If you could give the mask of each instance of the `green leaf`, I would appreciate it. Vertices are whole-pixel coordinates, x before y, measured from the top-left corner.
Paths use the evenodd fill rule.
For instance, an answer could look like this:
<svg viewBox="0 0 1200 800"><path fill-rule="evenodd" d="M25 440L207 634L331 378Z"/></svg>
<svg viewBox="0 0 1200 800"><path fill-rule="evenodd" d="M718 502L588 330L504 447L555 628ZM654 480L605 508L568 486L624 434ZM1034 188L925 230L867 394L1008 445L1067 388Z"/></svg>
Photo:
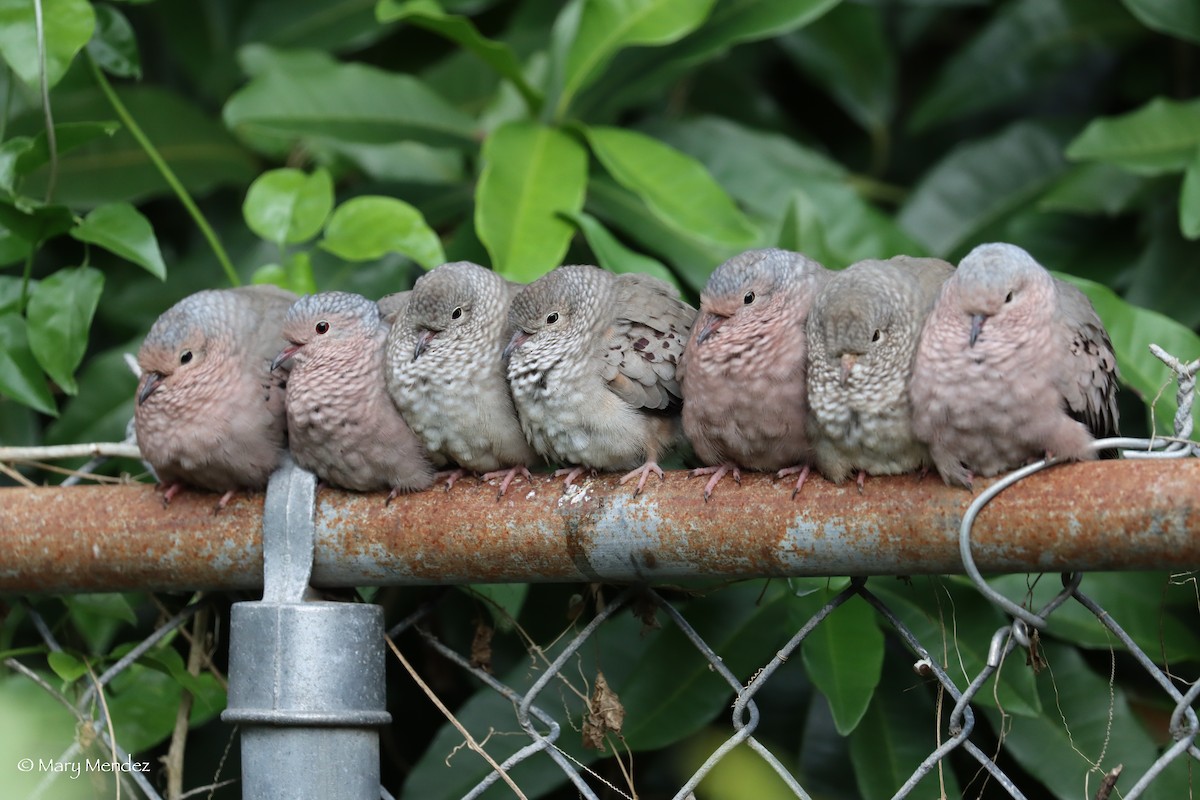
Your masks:
<svg viewBox="0 0 1200 800"><path fill-rule="evenodd" d="M78 393L74 373L86 352L89 329L104 285L104 275L98 270L87 267L61 269L41 281L31 295L27 311L29 345L38 362L50 377L69 395Z"/></svg>
<svg viewBox="0 0 1200 800"><path fill-rule="evenodd" d="M564 213L576 213L582 209L587 181L587 157L585 149L573 136L558 129L529 122L512 122L500 127L485 141L482 152L483 168L476 191L475 224L479 237L487 249L494 269L511 280L529 282L559 265L573 234L573 226L559 216Z"/></svg>
<svg viewBox="0 0 1200 800"><path fill-rule="evenodd" d="M139 55L134 30L125 16L117 9L108 5L95 5L96 21L95 33L87 45L88 53L105 72L121 77L140 80L142 76Z"/></svg>
<svg viewBox="0 0 1200 800"><path fill-rule="evenodd" d="M71 683L88 673L87 666L77 657L65 651L53 651L47 654L47 660L50 667L59 678L66 683Z"/></svg>
<svg viewBox="0 0 1200 800"><path fill-rule="evenodd" d="M583 0L581 12L563 62L555 66L561 73L562 82L555 109L556 118L566 112L576 94L594 80L616 52L626 47L641 45L661 45L675 42L697 28L708 15L714 0Z"/></svg>
<svg viewBox="0 0 1200 800"><path fill-rule="evenodd" d="M1186 169L1181 190L1179 209L1179 224L1183 235L1189 239L1195 239L1200 238L1200 147L1198 147L1194 156Z"/></svg>
<svg viewBox="0 0 1200 800"><path fill-rule="evenodd" d="M232 96L222 111L227 127L241 137L254 141L259 136L290 141L307 137L329 138L351 143L386 144L402 140L414 140L437 146L474 147L474 120L452 107L417 78L364 65L331 63L323 68L313 68L298 74L270 68Z"/></svg>
<svg viewBox="0 0 1200 800"><path fill-rule="evenodd" d="M1156 31L1195 43L1200 44L1200 5L1190 2L1175 0L1121 0L1126 8L1146 26Z"/></svg>
<svg viewBox="0 0 1200 800"><path fill-rule="evenodd" d="M393 252L409 257L429 270L444 262L444 254L437 234L429 228L420 212L412 206L395 198L369 195L353 198L339 205L328 221L320 247L341 258L351 261L366 261L376 259Z"/></svg>
<svg viewBox="0 0 1200 800"><path fill-rule="evenodd" d="M362 49L391 32L391 26L380 25L376 19L371 0L258 0L245 5L244 19L238 31L240 42L259 42L280 47L311 47L333 52Z"/></svg>
<svg viewBox="0 0 1200 800"><path fill-rule="evenodd" d="M468 595L476 596L487 609L496 628L501 631L510 631L514 628L528 594L529 584L525 583L516 584L473 584L459 587Z"/></svg>
<svg viewBox="0 0 1200 800"><path fill-rule="evenodd" d="M313 237L320 231L334 205L333 181L327 169L319 168L310 176L297 169L286 168L268 171L259 176L250 186L243 204L243 213L248 227L263 239L275 243L281 248L288 244L303 242Z"/></svg>
<svg viewBox="0 0 1200 800"><path fill-rule="evenodd" d="M65 403L61 417L45 428L45 445L85 442L120 441L125 437L127 424L133 414L137 380L124 361L124 353L136 351L139 342L134 341L88 357L77 377L79 394ZM142 471L139 464L130 464L129 469L136 473Z"/></svg>
<svg viewBox="0 0 1200 800"><path fill-rule="evenodd" d="M1135 111L1119 116L1094 119L1069 145L1066 151L1067 157L1074 160L1091 160L1114 164L1140 175L1154 175L1183 171L1193 159L1200 144L1200 99L1181 102L1158 97Z"/></svg>
<svg viewBox="0 0 1200 800"><path fill-rule="evenodd" d="M594 153L608 172L618 183L639 196L656 215L669 225L698 233L723 244L744 248L753 246L760 234L700 162L657 140L640 133L612 127L588 127L586 135Z"/></svg>
<svg viewBox="0 0 1200 800"><path fill-rule="evenodd" d="M894 54L884 32L883 12L880 7L842 3L813 24L778 40L780 47L796 63L852 117L866 130L878 137L883 137L894 111L897 72Z"/></svg>
<svg viewBox="0 0 1200 800"><path fill-rule="evenodd" d="M144 751L165 740L172 732L181 696L181 686L169 674L135 663L111 681L108 697L108 705L118 742L132 753ZM204 673L196 678L202 690L195 694L189 725L194 727L216 716L225 706L226 699L225 692L212 674Z"/></svg>
<svg viewBox="0 0 1200 800"><path fill-rule="evenodd" d="M840 260L828 249L819 213L815 204L805 193L796 190L789 201L776 244L780 248L803 253L824 265L840 263Z"/></svg>
<svg viewBox="0 0 1200 800"><path fill-rule="evenodd" d="M469 19L460 15L449 14L434 0L379 0L375 10L377 19L383 23L405 21L435 32L457 43L480 59L515 86L525 100L532 113L537 113L542 103L541 94L526 80L520 61L509 46L483 36Z"/></svg>
<svg viewBox="0 0 1200 800"><path fill-rule="evenodd" d="M0 393L42 413L53 416L57 415L55 404L40 367L30 348L25 319L16 313L0 315Z"/></svg>
<svg viewBox="0 0 1200 800"><path fill-rule="evenodd" d="M74 218L69 209L62 205L39 206L28 209L19 209L6 203L0 202L0 225L30 243L37 244L65 232L71 228L74 223Z"/></svg>
<svg viewBox="0 0 1200 800"><path fill-rule="evenodd" d="M92 211L70 231L70 235L78 240L95 244L140 266L148 272L161 280L165 280L166 268L152 227L147 219L133 206L127 203L114 203L98 207Z"/></svg>
<svg viewBox="0 0 1200 800"><path fill-rule="evenodd" d="M926 173L896 218L901 226L936 256L948 257L965 247L979 232L1027 204L1065 170L1059 139L1035 123L1019 122L991 137L960 145Z"/></svg>
<svg viewBox="0 0 1200 800"><path fill-rule="evenodd" d="M1111 217L1130 211L1135 200L1145 191L1147 179L1110 164L1094 162L1074 165L1038 200L1038 211L1061 211L1085 214L1103 214Z"/></svg>
<svg viewBox="0 0 1200 800"><path fill-rule="evenodd" d="M834 611L805 638L801 646L803 662L810 678L828 701L838 732L846 736L856 728L866 711L880 679L884 653L884 639L876 621L874 610L866 602L853 598ZM831 591L823 591L802 597L792 598L790 608L793 627L798 629L837 594ZM854 664L854 669L847 669L848 664Z"/></svg>
<svg viewBox="0 0 1200 800"><path fill-rule="evenodd" d="M44 130L33 137L13 137L0 146L0 188L12 194L16 193L19 179L50 161L48 138ZM56 123L55 132L57 153L60 157L71 150L97 138L113 135L121 126L115 122Z"/></svg>
<svg viewBox="0 0 1200 800"><path fill-rule="evenodd" d="M53 88L64 75L75 56L88 42L92 35L95 23L93 8L87 0L41 0L43 22L47 83ZM34 5L30 0L0 0L0 54L20 79L31 89L39 87L41 73Z"/></svg>
<svg viewBox="0 0 1200 800"><path fill-rule="evenodd" d="M639 273L651 275L664 281L678 289L683 290L674 275L661 262L630 249L623 244L605 228L599 220L585 213L564 214L583 234L597 260L598 265L614 273Z"/></svg>
<svg viewBox="0 0 1200 800"><path fill-rule="evenodd" d="M1002 5L967 45L948 60L936 81L914 109L910 122L911 130L918 131L1006 103L1054 85L1066 71L1076 69L1084 59L1106 56L1141 33L1141 28L1117 3L1096 3L1091 0L1018 0Z"/></svg>

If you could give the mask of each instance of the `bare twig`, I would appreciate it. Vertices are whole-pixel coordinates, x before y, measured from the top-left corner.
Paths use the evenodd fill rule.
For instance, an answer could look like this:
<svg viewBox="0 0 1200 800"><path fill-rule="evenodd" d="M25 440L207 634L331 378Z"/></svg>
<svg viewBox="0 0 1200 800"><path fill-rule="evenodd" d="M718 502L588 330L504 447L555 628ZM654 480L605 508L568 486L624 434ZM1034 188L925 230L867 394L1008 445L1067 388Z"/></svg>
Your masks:
<svg viewBox="0 0 1200 800"><path fill-rule="evenodd" d="M188 724L193 703L193 694L185 687L181 687L181 695L169 748L163 761L167 776L167 800L180 800L184 797L183 788L184 757L189 728ZM207 606L198 610L194 616L187 667L188 672L193 676L198 676L206 656L205 649L210 611Z"/></svg>
<svg viewBox="0 0 1200 800"><path fill-rule="evenodd" d="M0 447L0 462L54 460L58 459L101 456L140 459L142 454L135 444L123 442L106 442L34 447Z"/></svg>

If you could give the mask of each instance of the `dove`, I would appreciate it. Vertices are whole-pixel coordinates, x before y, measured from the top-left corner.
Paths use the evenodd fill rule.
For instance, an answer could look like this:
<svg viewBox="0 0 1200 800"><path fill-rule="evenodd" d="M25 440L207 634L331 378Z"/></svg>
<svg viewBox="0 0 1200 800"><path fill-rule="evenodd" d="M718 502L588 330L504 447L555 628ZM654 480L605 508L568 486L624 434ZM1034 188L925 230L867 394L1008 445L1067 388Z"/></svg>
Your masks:
<svg viewBox="0 0 1200 800"><path fill-rule="evenodd" d="M223 509L236 489L263 489L286 449L284 398L287 372L271 368L271 358L283 342L280 332L282 320L296 296L271 285L200 291L179 301L155 321L136 356L141 372L136 398L134 422L139 447L165 489L162 501L167 505L185 484L224 494L217 506Z"/></svg>
<svg viewBox="0 0 1200 800"><path fill-rule="evenodd" d="M709 467L694 470L692 475L711 475L703 494L707 501L718 482L729 472L740 483L740 468L801 474L793 492L793 498L807 477L811 452L805 429L807 413L807 349L805 324L816 294L832 274L817 262L799 253L776 249L749 250L723 263L712 273L700 298L700 309L683 354L678 374L683 395L682 426L698 458Z"/></svg>
<svg viewBox="0 0 1200 800"><path fill-rule="evenodd" d="M538 454L572 467L555 473L566 476L565 488L585 470L632 470L621 478L621 484L639 477L634 496L641 492L651 472L664 478L657 460L681 439L679 416L681 395L675 372L696 313L666 282L643 274L613 274L595 266L571 265L557 268L525 287L512 301L509 318L515 329L503 355L508 361L507 375L522 430Z"/></svg>
<svg viewBox="0 0 1200 800"><path fill-rule="evenodd" d="M820 291L807 320L809 367L807 379L809 408L808 431L817 468L828 479L838 484L856 472L860 492L866 475L898 474L930 467L929 448L913 434L909 389L913 358L922 326L944 280L953 272L953 267L942 260L897 256L886 261L864 260L834 274Z"/></svg>
<svg viewBox="0 0 1200 800"><path fill-rule="evenodd" d="M296 463L332 485L355 491L389 490L388 503L399 493L427 488L433 481L433 468L424 449L389 396L385 384L383 357L388 328L376 303L360 295L343 292L326 292L302 297L289 308L282 330L288 344L277 354L272 365L292 364L286 400L289 446Z"/></svg>
<svg viewBox="0 0 1200 800"><path fill-rule="evenodd" d="M1119 375L1110 338L1087 297L1075 287L1055 278L1026 251L1012 244L989 243L971 250L945 285L925 325L916 356L911 391L916 435L928 444L935 465L946 484L971 487L974 476L992 476L1049 455L1075 460L1095 458L1089 445L1095 438L1118 435L1117 390Z"/></svg>
<svg viewBox="0 0 1200 800"><path fill-rule="evenodd" d="M517 419L501 355L513 332L507 316L511 299L522 287L481 266L466 261L443 264L418 279L411 291L406 312L389 333L385 353L385 373L387 389L406 420L430 453L439 455L465 469L483 473L482 479L502 478L497 497L502 497L518 473L531 480L527 465L539 459L527 440ZM447 490L462 473L459 469L448 478Z"/></svg>

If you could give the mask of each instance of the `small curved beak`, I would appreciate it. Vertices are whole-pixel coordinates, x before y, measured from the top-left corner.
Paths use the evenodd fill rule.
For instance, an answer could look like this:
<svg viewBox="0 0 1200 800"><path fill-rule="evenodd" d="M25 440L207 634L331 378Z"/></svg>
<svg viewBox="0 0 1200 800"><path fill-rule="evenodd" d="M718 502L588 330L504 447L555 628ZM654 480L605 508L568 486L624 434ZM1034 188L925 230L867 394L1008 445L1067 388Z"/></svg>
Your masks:
<svg viewBox="0 0 1200 800"><path fill-rule="evenodd" d="M274 372L293 357L304 345L292 343L277 354L271 363L270 367L270 371Z"/></svg>
<svg viewBox="0 0 1200 800"><path fill-rule="evenodd" d="M697 335L696 342L698 344L702 343L724 324L728 320L727 316L710 313L706 315Z"/></svg>
<svg viewBox="0 0 1200 800"><path fill-rule="evenodd" d="M426 351L430 344L437 335L437 332L425 329L422 329L418 336L417 342L414 348L413 356L412 360L415 361Z"/></svg>
<svg viewBox="0 0 1200 800"><path fill-rule="evenodd" d="M514 351L522 345L530 338L530 334L522 330L518 330L513 335L509 342L503 350L502 357L503 361L508 361Z"/></svg>
<svg viewBox="0 0 1200 800"><path fill-rule="evenodd" d="M971 324L969 338L969 346L972 347L976 344L988 315L980 314L973 314L971 317Z"/></svg>
<svg viewBox="0 0 1200 800"><path fill-rule="evenodd" d="M844 385L847 382L852 369L855 365L859 356L854 353L846 353L841 356L841 381Z"/></svg>
<svg viewBox="0 0 1200 800"><path fill-rule="evenodd" d="M157 372L148 372L144 374L144 382L139 391L137 397L137 405L143 404L150 395L152 395L162 382L165 376L161 373Z"/></svg>

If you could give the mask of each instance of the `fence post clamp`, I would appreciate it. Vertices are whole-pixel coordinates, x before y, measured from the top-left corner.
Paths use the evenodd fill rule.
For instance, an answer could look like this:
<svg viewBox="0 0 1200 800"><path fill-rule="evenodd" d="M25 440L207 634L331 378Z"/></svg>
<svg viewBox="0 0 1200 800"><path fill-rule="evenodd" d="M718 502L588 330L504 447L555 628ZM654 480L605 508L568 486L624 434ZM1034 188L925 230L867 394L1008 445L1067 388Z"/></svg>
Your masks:
<svg viewBox="0 0 1200 800"><path fill-rule="evenodd" d="M378 727L391 722L386 707L382 608L375 605L330 602L311 599L310 579L314 559L316 478L287 459L271 478L266 495L263 526L264 594L262 601L235 603L231 615L228 706L221 719L241 726L243 800L377 800L380 796Z"/></svg>

